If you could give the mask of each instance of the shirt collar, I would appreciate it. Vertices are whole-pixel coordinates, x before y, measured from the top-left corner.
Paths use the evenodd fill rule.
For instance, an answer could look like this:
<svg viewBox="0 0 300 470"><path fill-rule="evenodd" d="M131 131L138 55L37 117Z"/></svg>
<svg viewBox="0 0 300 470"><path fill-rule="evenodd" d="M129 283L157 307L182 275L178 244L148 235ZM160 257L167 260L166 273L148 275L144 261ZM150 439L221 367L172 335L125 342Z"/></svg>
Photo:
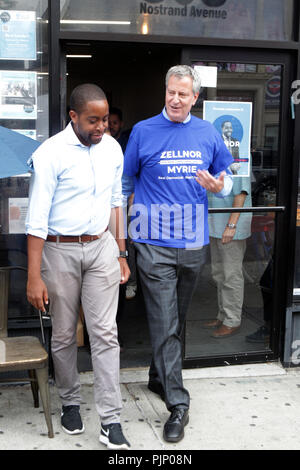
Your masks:
<svg viewBox="0 0 300 470"><path fill-rule="evenodd" d="M65 136L68 144L73 145L80 146L85 148L86 146L80 142L80 141L75 133L72 124L72 120L66 127L64 130Z"/></svg>
<svg viewBox="0 0 300 470"><path fill-rule="evenodd" d="M164 116L167 120L171 121L171 120L168 115L165 107L164 106L163 112L162 110ZM182 123L184 124L188 123L191 119L191 113L189 113L187 117Z"/></svg>

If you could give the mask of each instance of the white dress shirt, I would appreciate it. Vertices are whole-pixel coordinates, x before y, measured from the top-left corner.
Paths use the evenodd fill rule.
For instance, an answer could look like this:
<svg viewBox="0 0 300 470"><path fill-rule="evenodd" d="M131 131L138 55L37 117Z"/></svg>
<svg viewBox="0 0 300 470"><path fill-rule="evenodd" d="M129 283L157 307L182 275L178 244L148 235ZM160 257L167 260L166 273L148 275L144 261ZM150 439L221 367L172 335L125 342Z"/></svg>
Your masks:
<svg viewBox="0 0 300 470"><path fill-rule="evenodd" d="M26 233L45 239L50 235L81 235L85 234L96 235L102 233L108 225L112 208L122 206L122 187L121 180L123 169L123 154L120 146L114 138L105 134L100 142L96 145L86 146L81 143L73 130L71 122L64 130L44 142L35 152L32 157L32 162L34 171L31 178L29 198L29 205L26 222Z"/></svg>

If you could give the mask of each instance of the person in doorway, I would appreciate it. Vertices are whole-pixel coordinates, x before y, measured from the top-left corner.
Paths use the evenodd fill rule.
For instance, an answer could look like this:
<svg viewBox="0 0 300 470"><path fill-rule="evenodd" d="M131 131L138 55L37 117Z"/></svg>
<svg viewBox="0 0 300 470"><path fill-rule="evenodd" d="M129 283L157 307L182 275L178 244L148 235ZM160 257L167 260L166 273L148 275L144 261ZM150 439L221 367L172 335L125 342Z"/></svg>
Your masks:
<svg viewBox="0 0 300 470"><path fill-rule="evenodd" d="M126 148L123 173L135 177L134 201L131 212L130 230L137 252L137 264L147 312L152 348L152 362L150 366L148 388L162 397L171 414L164 426L163 438L169 442L177 442L184 437L184 428L189 419L189 394L182 382L182 335L185 318L198 277L206 258L206 246L208 242L207 204L206 189L222 197L230 193L232 185L232 177L226 174L226 170L233 160L220 135L212 124L192 116L190 112L198 97L200 88L200 78L194 69L184 64L170 68L166 76L165 109L158 115L140 122L134 126Z"/></svg>
<svg viewBox="0 0 300 470"><path fill-rule="evenodd" d="M124 154L126 149L127 143L132 129L123 130L124 125L123 120L123 113L119 108L115 107L111 107L109 113L109 127L110 135L116 139L119 142Z"/></svg>
<svg viewBox="0 0 300 470"><path fill-rule="evenodd" d="M32 156L33 175L31 183L26 229L28 240L28 270L27 297L34 307L44 311L49 298L52 321L52 352L56 383L62 403L61 423L64 431L70 434L80 434L85 430L80 414L80 384L77 366L76 328L80 304L82 304L90 342L95 381L94 385L96 408L101 421L100 441L112 449L129 449L129 444L123 434L120 422L120 415L122 404L119 382L119 346L117 336L116 318L119 284L127 281L130 273L125 256L125 243L123 232L121 177L123 168L123 156L119 144L111 137L105 134L109 112L107 99L102 89L92 84L83 84L73 90L70 100L70 115L71 121L63 131L45 141ZM115 220L116 241L107 228L111 217Z"/></svg>
<svg viewBox="0 0 300 470"><path fill-rule="evenodd" d="M267 346L270 339L271 326L271 322L273 311L273 298L272 294L273 278L273 256L269 262L260 280L259 286L260 285L263 302L264 320L264 324L261 326L254 332L246 336L246 341L252 343L263 343Z"/></svg>
<svg viewBox="0 0 300 470"><path fill-rule="evenodd" d="M118 108L114 107L110 107L109 114L109 127L110 135L117 139L120 137L122 131L123 125L123 120L122 111Z"/></svg>
<svg viewBox="0 0 300 470"><path fill-rule="evenodd" d="M132 299L136 296L137 288L136 265L136 256L135 249L130 237L127 237L127 241L126 245L128 252L128 263L131 273L127 285L121 288L120 295L120 307L117 312L121 312L124 306L123 295L128 300ZM121 146L124 154L125 153L127 144L131 130L131 129L123 131L123 113L119 108L114 107L110 108L109 121L109 127L111 135L118 141ZM126 207L129 208L134 190L134 183L133 178L123 174L122 179L122 190L125 201ZM120 320L121 314L116 317ZM123 292L125 287L125 293Z"/></svg>
<svg viewBox="0 0 300 470"><path fill-rule="evenodd" d="M217 286L218 310L217 318L204 324L204 328L213 328L212 337L219 339L230 337L238 332L241 324L242 311L244 296L244 288L243 261L246 249L246 240L251 234L251 213L238 213L234 212L229 215L221 213L210 214L209 218L210 236L210 245L212 276ZM216 198L214 194L209 195L209 208L251 207L251 186L250 177L235 177L233 183L233 187L230 195L222 199Z"/></svg>

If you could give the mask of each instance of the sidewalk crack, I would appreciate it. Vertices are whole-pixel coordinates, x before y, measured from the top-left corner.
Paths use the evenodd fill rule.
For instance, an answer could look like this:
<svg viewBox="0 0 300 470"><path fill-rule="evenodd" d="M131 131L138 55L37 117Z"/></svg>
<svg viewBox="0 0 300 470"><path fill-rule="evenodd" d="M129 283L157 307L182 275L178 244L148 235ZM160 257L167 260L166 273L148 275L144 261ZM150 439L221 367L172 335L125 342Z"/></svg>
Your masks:
<svg viewBox="0 0 300 470"><path fill-rule="evenodd" d="M143 409L139 403L139 399L135 396L133 392L132 393L128 387L129 384L124 384L129 394L132 398L137 408L147 424L148 425L161 446L162 450L165 450L165 445L156 429L151 421L148 417L144 412ZM146 398L148 403L152 408L159 419L159 415L158 415L156 410L153 406L151 402L148 398L146 394L144 394Z"/></svg>

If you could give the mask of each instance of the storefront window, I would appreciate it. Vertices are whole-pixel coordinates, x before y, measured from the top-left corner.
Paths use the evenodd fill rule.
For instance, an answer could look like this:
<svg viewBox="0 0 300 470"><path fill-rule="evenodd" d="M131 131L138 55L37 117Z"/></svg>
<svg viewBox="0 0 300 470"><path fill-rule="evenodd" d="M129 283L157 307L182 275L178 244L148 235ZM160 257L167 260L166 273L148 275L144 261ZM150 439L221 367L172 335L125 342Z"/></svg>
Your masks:
<svg viewBox="0 0 300 470"><path fill-rule="evenodd" d="M79 0L61 0L61 27L63 31L85 31L150 35L158 35L223 38L272 40L279 40L283 41L292 39L293 0L161 0L100 0L87 0L83 2Z"/></svg>
<svg viewBox="0 0 300 470"><path fill-rule="evenodd" d="M300 177L299 175L298 184L297 209L296 224L296 243L295 258L296 262L295 265L294 286L294 295L298 297L299 295L300 297L300 264L298 261L300 258Z"/></svg>
<svg viewBox="0 0 300 470"><path fill-rule="evenodd" d="M274 212L265 209L276 206L276 192L279 162L278 157L278 141L280 122L280 105L282 66L274 64L250 64L193 62L193 66L198 68L201 75L205 69L207 83L192 113L209 121L217 128L233 156L234 162L231 166L233 174L233 189L230 195L222 200L209 193L209 206L210 244L207 263L199 281L199 285L194 294L186 325L186 358L206 356L221 356L269 349L273 310L272 301L273 252L276 217ZM237 213L219 211L235 207L263 207L265 211ZM211 323L218 319L220 323L213 329ZM235 223L236 227L231 231L227 224ZM222 322L229 330L218 328Z"/></svg>
<svg viewBox="0 0 300 470"><path fill-rule="evenodd" d="M41 142L48 138L48 51L47 40L48 18L48 0L20 0L18 1L0 1L0 91L1 95L0 108L0 125L26 135L33 139ZM27 257L25 227L25 217L28 203L29 173L0 179L0 266L27 266ZM30 308L26 300L26 271L12 271L11 276L9 306L9 318L23 316L30 313Z"/></svg>

